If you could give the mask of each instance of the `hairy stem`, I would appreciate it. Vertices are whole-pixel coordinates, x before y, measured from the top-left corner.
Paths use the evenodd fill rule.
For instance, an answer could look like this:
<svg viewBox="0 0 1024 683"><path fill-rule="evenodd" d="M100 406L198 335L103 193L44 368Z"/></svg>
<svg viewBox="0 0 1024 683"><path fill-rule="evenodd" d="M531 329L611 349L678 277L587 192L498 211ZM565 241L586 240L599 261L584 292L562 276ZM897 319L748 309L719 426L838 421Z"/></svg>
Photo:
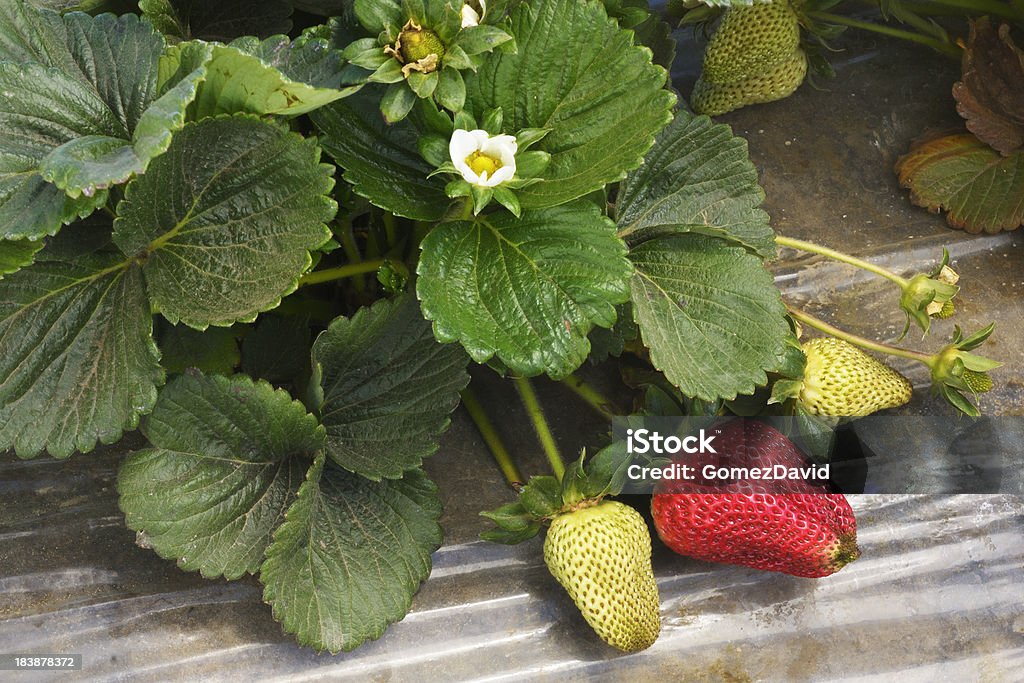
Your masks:
<svg viewBox="0 0 1024 683"><path fill-rule="evenodd" d="M825 22L847 26L913 42L930 47L946 55L959 60L961 55L960 49L956 46L927 35L895 28L877 23L859 20L844 16L823 12L812 11L805 13L808 17Z"/></svg>
<svg viewBox="0 0 1024 683"><path fill-rule="evenodd" d="M528 379L524 377L515 377L514 382L552 469L553 473L557 479L561 480L565 469L564 464L538 399Z"/></svg>
<svg viewBox="0 0 1024 683"><path fill-rule="evenodd" d="M596 412L607 420L611 421L615 417L614 404L611 400L583 379L577 375L573 374L560 382L566 387L572 391Z"/></svg>
<svg viewBox="0 0 1024 683"><path fill-rule="evenodd" d="M930 367L934 364L936 358L927 354L882 343L872 341L836 327L814 316L794 307L787 305L788 312L792 317L800 322L831 336L839 338L864 349L888 355L900 357L918 361Z"/></svg>
<svg viewBox="0 0 1024 683"><path fill-rule="evenodd" d="M902 288L907 286L909 281L884 268L875 265L869 262L835 250L810 242L777 235L775 239L777 245L824 256L862 269L894 282Z"/></svg>
<svg viewBox="0 0 1024 683"><path fill-rule="evenodd" d="M474 392L468 387L461 392L462 402L488 447L496 463L510 486L516 490L522 487L524 480L509 452L505 447L493 424L482 407Z"/></svg>

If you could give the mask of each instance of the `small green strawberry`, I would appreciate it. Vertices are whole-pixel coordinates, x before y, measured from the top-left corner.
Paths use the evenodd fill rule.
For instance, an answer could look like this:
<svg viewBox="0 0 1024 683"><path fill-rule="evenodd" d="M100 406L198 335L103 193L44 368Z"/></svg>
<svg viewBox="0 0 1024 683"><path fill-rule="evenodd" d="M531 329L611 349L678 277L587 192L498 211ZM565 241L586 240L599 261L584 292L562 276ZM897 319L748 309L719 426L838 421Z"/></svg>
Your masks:
<svg viewBox="0 0 1024 683"><path fill-rule="evenodd" d="M764 73L766 66L776 65L790 58L800 44L800 28L797 14L787 0L774 0L773 2L734 7L725 11L721 23L709 42L705 51L702 70L704 80L714 84L736 83Z"/></svg>
<svg viewBox="0 0 1024 683"><path fill-rule="evenodd" d="M807 359L798 401L813 415L844 417L862 417L883 409L898 407L908 402L912 394L912 385L900 374L844 340L830 337L813 339L801 345Z"/></svg>
<svg viewBox="0 0 1024 683"><path fill-rule="evenodd" d="M646 524L640 514L630 507L616 502L604 501L592 506L558 515L551 523L544 545L544 558L549 571L566 590L590 625L605 642L621 650L629 652L645 649L654 643L660 633L659 596L651 565L651 538Z"/></svg>
<svg viewBox="0 0 1024 683"><path fill-rule="evenodd" d="M806 75L808 62L803 49L797 48L789 56L763 72L740 81L727 83L709 82L703 74L695 84L691 97L691 104L695 113L716 116L748 105L765 103L783 99L793 93L803 81Z"/></svg>
<svg viewBox="0 0 1024 683"><path fill-rule="evenodd" d="M545 562L551 574L567 592L593 630L609 645L627 652L642 650L655 642L660 633L659 596L651 564L651 537L644 519L632 508L605 498L621 492L625 483L627 466L633 459L626 449L612 445L587 460L584 455L567 468L561 480L551 476L536 476L520 489L518 501L481 513L497 526L480 534L486 540L508 544L520 543L536 536L545 524L550 525L544 543Z"/></svg>

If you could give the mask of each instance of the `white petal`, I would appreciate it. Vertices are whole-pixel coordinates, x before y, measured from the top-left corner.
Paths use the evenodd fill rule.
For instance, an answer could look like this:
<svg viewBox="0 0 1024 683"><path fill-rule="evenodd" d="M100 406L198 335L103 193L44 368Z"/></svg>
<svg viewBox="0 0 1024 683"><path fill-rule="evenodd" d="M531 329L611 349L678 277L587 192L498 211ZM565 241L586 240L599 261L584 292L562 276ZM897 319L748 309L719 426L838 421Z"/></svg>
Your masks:
<svg viewBox="0 0 1024 683"><path fill-rule="evenodd" d="M473 7L466 3L464 3L461 12L461 27L464 28L479 26L480 16Z"/></svg>
<svg viewBox="0 0 1024 683"><path fill-rule="evenodd" d="M469 131L458 129L453 132L449 145L449 151L452 162L457 166L468 156L479 149L476 136Z"/></svg>
<svg viewBox="0 0 1024 683"><path fill-rule="evenodd" d="M504 165L493 174L487 187L493 187L512 179L515 173L515 167L514 162L510 165Z"/></svg>

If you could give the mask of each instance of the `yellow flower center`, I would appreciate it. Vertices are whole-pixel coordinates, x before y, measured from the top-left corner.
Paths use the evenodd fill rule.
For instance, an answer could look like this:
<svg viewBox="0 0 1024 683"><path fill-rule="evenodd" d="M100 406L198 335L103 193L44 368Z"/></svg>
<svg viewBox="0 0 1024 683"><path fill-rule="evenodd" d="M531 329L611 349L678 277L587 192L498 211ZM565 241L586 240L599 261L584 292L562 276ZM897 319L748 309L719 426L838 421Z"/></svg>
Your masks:
<svg viewBox="0 0 1024 683"><path fill-rule="evenodd" d="M475 151L465 159L467 164L477 175L482 177L485 171L488 177L492 177L496 171L502 167L502 162L479 151Z"/></svg>

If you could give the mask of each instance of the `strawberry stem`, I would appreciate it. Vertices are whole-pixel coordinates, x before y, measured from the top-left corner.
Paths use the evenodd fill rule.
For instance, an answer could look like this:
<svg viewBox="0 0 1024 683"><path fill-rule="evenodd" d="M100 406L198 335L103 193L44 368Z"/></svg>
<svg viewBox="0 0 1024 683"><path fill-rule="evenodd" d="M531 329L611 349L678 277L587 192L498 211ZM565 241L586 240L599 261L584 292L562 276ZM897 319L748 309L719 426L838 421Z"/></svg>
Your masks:
<svg viewBox="0 0 1024 683"><path fill-rule="evenodd" d="M316 271L302 276L299 281L299 287L325 283L353 277L364 274L377 271L380 267L387 263L398 270L403 271L408 275L408 271L405 265L393 260L385 259L376 259L348 264L343 266Z"/></svg>
<svg viewBox="0 0 1024 683"><path fill-rule="evenodd" d="M536 395L527 378L523 377L517 377L513 380L543 448L555 476L559 481L563 477L565 466Z"/></svg>
<svg viewBox="0 0 1024 683"><path fill-rule="evenodd" d="M931 368L936 361L935 356L882 343L872 341L836 327L818 318L786 304L791 317L811 327L831 336L844 340L856 346L883 354L906 358L920 362Z"/></svg>
<svg viewBox="0 0 1024 683"><path fill-rule="evenodd" d="M815 243L777 235L775 239L777 245L816 254L857 267L887 279L904 288L908 285L909 281L886 269L861 259Z"/></svg>
<svg viewBox="0 0 1024 683"><path fill-rule="evenodd" d="M517 491L522 487L524 479L489 418L473 391L468 387L461 392L462 402L488 447L492 456L502 472L510 487Z"/></svg>
<svg viewBox="0 0 1024 683"><path fill-rule="evenodd" d="M907 31L871 22L854 19L850 17L817 11L806 12L806 16L823 22L847 26L913 42L930 47L946 55L959 60L961 55L960 49L954 45L935 38L911 31Z"/></svg>
<svg viewBox="0 0 1024 683"><path fill-rule="evenodd" d="M582 378L574 374L561 381L564 386L572 391L597 413L609 421L615 417L614 407L614 403Z"/></svg>

